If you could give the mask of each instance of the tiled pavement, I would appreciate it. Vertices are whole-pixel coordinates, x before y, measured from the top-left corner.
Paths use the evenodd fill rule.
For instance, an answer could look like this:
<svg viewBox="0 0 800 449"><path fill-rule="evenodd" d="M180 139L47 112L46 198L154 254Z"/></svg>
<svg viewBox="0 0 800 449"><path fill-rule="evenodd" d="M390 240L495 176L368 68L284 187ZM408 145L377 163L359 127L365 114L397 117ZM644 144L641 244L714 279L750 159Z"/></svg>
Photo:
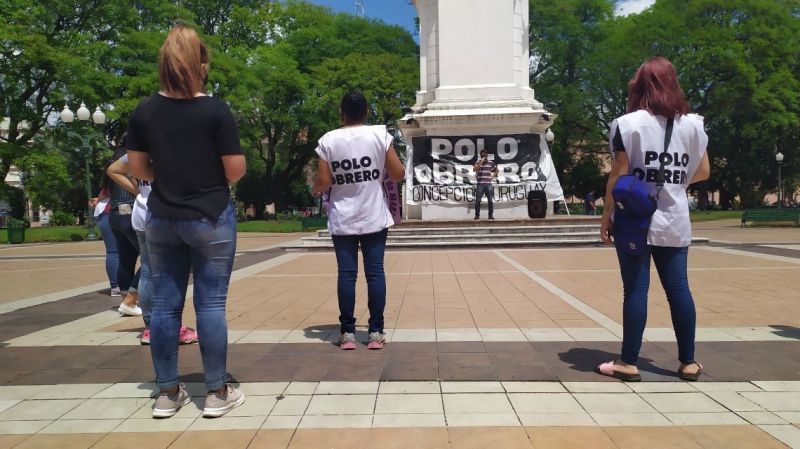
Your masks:
<svg viewBox="0 0 800 449"><path fill-rule="evenodd" d="M153 375L147 347L138 346L141 320L119 317L111 311L118 301L97 292L103 279L101 247L94 243L0 248L0 446L5 447L185 447L330 448L334 447L553 448L699 447L703 448L800 447L800 296L795 285L800 269L800 232L783 229L757 229L758 239L725 223L704 226L718 243L690 251L690 278L698 308L697 358L707 367L701 381L691 385L675 379L676 355L665 297L654 284L641 365L645 382L627 385L593 374L593 367L618 353L621 330L621 287L612 250L604 248L480 251L388 252L387 348L371 353L362 345L354 352L342 353L332 344L336 337L335 258L330 254L281 253L273 245L297 236L242 235L229 300L229 372L249 397L246 404L222 419L199 419L203 390L198 346L180 347L180 370L197 400L170 420L149 420ZM366 285L358 283L358 314L366 321ZM190 300L183 320L190 326L195 322Z"/></svg>

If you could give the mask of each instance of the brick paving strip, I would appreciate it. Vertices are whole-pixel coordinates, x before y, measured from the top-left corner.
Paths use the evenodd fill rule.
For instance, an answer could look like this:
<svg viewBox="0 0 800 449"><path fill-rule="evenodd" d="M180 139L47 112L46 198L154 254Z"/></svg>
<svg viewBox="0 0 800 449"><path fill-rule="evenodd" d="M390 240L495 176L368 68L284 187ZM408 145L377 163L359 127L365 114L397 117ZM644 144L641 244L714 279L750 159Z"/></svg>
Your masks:
<svg viewBox="0 0 800 449"><path fill-rule="evenodd" d="M344 352L333 344L297 343L263 344L250 343L230 345L227 369L234 379L244 382L288 381L451 381L609 381L593 372L599 363L613 359L619 351L619 342L573 342L475 342L389 343L383 351L367 351L362 342L358 351ZM7 347L0 350L0 385L31 385L61 383L134 382L150 382L154 378L148 346L42 346L38 347ZM800 381L800 341L788 342L708 342L697 345L697 359L706 365L702 381ZM644 343L640 365L644 381L667 382L676 380L677 358L674 343ZM179 362L182 379L186 381L202 381L202 365L198 345L181 346Z"/></svg>

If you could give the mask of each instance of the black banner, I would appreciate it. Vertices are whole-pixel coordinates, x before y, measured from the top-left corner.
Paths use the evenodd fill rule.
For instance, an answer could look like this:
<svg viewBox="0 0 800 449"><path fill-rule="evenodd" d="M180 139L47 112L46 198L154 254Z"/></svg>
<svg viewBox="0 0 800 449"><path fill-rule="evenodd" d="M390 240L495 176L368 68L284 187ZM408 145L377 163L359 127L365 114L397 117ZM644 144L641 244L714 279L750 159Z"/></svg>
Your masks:
<svg viewBox="0 0 800 449"><path fill-rule="evenodd" d="M409 202L413 204L442 202L457 203L474 201L477 182L474 166L480 158L480 152L485 149L488 153L489 159L497 165L499 173L494 182L493 196L495 202L524 201L529 190L544 190L547 184L547 178L542 170L543 158L539 134L521 134L506 136L462 136L446 137L426 136L413 138L413 186L410 191Z"/></svg>

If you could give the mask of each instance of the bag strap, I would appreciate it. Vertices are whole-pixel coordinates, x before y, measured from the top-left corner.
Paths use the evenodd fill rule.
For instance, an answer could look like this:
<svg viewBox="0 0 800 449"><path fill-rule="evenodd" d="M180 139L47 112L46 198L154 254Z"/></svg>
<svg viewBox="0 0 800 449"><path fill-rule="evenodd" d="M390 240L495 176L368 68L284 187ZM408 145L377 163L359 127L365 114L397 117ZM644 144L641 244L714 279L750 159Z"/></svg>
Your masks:
<svg viewBox="0 0 800 449"><path fill-rule="evenodd" d="M664 149L662 155L659 157L660 163L659 169L656 180L656 196L653 198L658 201L665 182L665 165L666 157L664 156L667 152L671 139L674 123L674 118L668 118L665 134Z"/></svg>

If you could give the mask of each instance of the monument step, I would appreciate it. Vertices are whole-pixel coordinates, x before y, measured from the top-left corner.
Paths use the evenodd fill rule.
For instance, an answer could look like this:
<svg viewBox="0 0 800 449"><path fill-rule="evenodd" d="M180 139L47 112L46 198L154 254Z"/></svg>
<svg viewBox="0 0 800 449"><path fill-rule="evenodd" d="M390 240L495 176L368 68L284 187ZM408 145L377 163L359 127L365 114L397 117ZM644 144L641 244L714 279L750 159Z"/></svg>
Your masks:
<svg viewBox="0 0 800 449"><path fill-rule="evenodd" d="M543 219L503 219L489 220L485 217L474 221L470 215L461 220L435 220L405 219L399 224L391 229L422 228L485 227L510 227L521 226L526 227L578 225L600 225L600 216L595 216L577 215L572 217L560 215L554 217L550 217Z"/></svg>
<svg viewBox="0 0 800 449"><path fill-rule="evenodd" d="M594 240L599 241L599 231L586 232L521 234L514 233L500 234L468 233L446 234L427 235L423 234L413 235L397 235L390 233L386 242L396 243L429 241L442 242L467 241L499 241L540 240L544 241L553 240ZM330 236L319 236L304 237L300 240L307 242L330 241Z"/></svg>
<svg viewBox="0 0 800 449"><path fill-rule="evenodd" d="M600 225L598 223L589 225L545 226L511 226L495 227L491 226L485 227L476 227L472 226L460 227L405 228L397 227L390 228L389 233L390 239L394 236L402 236L411 235L418 236L423 235L428 236L451 235L505 235L512 234L516 235L582 233L599 233ZM318 236L323 237L329 237L330 233L326 230L318 230Z"/></svg>

